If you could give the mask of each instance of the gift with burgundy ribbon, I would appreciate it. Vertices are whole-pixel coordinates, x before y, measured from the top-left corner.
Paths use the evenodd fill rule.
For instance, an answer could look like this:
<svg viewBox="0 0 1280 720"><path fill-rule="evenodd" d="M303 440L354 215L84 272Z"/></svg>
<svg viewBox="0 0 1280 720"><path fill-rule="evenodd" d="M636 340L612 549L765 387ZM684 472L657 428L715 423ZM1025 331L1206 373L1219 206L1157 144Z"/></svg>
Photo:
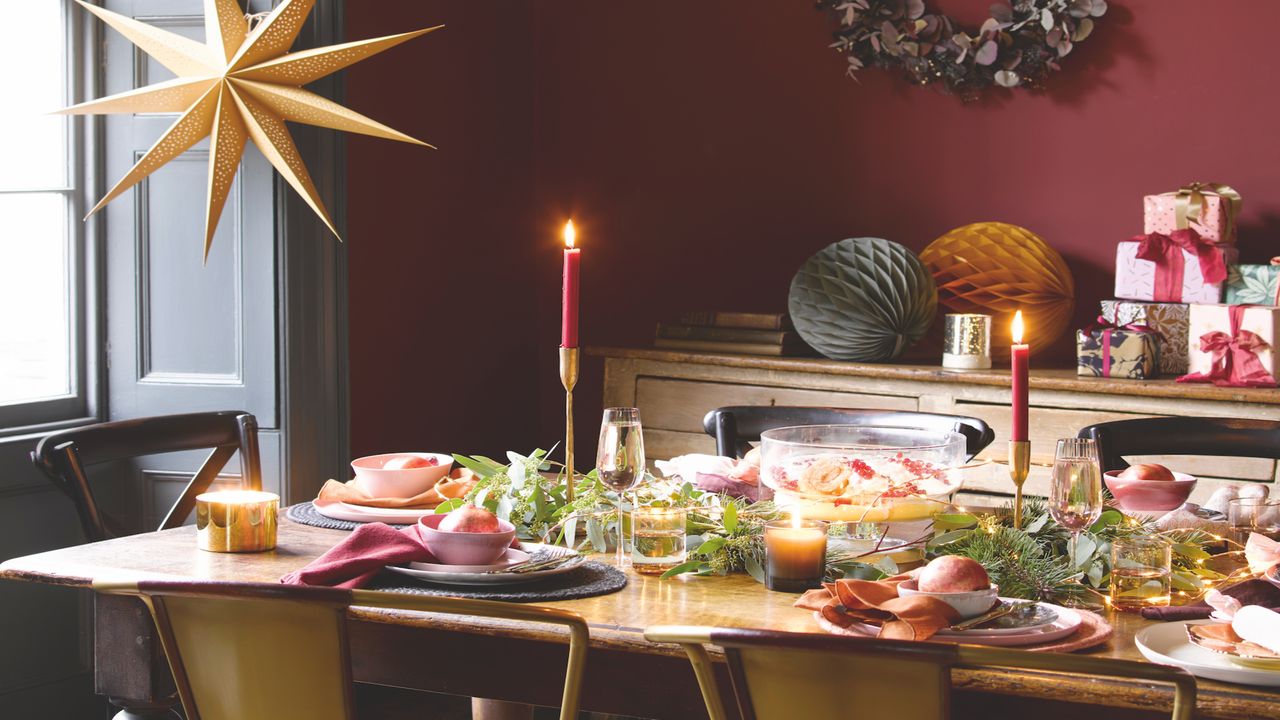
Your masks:
<svg viewBox="0 0 1280 720"><path fill-rule="evenodd" d="M1188 373L1188 353L1189 305L1182 303L1161 303L1110 299L1101 301L1100 308L1103 317L1110 323L1118 325L1134 324L1147 326L1159 333L1158 344L1160 349L1159 368L1161 376L1179 376Z"/></svg>
<svg viewBox="0 0 1280 720"><path fill-rule="evenodd" d="M1167 234L1157 232L1136 236L1120 243L1117 252L1116 297L1157 302L1190 302L1215 303L1220 301L1228 274L1227 264L1236 260L1235 247L1211 243L1194 229L1173 230Z"/></svg>
<svg viewBox="0 0 1280 720"><path fill-rule="evenodd" d="M1207 383L1227 387L1276 387L1272 346L1280 320L1280 308L1241 305L1225 306L1196 306L1192 307L1191 319L1192 341L1195 345L1191 354L1191 373L1178 378L1178 382L1195 383ZM1225 332L1219 324L1224 311L1227 320ZM1254 330L1264 330L1266 337ZM1207 326L1215 328L1201 333ZM1245 329L1246 324L1256 329Z"/></svg>
<svg viewBox="0 0 1280 720"><path fill-rule="evenodd" d="M1077 332L1077 375L1133 379L1150 379L1159 375L1160 359L1160 333L1148 326L1135 323L1120 325L1110 321L1104 316L1099 316L1093 326Z"/></svg>

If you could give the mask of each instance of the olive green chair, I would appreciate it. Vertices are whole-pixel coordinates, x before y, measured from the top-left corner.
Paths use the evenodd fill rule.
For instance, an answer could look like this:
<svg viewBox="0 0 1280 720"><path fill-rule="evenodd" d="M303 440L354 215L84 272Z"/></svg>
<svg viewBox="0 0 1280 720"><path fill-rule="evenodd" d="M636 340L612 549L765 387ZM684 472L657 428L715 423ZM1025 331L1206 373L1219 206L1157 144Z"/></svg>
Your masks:
<svg viewBox="0 0 1280 720"><path fill-rule="evenodd" d="M165 581L94 582L95 592L139 597L151 612L188 720L275 720L281 718L306 718L310 720L351 720L354 716L352 706L352 681L347 638L347 609L353 606L501 618L563 625L569 629L568 661L560 715L562 720L576 718L588 637L587 623L575 613L530 605L396 593L272 584Z"/></svg>
<svg viewBox="0 0 1280 720"><path fill-rule="evenodd" d="M952 668L1022 668L1084 675L1120 677L1172 684L1175 689L1172 720L1192 720L1197 689L1194 678L1184 670L1149 663L1058 653L1046 653L939 643L862 639L814 633L789 633L760 630L676 626L650 627L644 635L652 642L681 644L692 663L711 720L728 719L707 645L722 647L732 681L732 692L744 720L791 720L795 718L865 717L910 720L949 719Z"/></svg>

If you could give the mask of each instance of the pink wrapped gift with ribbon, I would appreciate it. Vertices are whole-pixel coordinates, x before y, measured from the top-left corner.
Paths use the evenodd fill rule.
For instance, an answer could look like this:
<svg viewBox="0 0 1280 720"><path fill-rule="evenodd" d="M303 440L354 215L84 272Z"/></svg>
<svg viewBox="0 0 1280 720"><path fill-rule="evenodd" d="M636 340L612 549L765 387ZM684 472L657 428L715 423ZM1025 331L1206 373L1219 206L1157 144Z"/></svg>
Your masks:
<svg viewBox="0 0 1280 720"><path fill-rule="evenodd" d="M1144 234L1158 233L1168 235L1179 229L1193 229L1208 241L1221 244L1235 243L1237 218L1242 205L1242 199L1239 193L1228 185L1217 183L1190 183L1175 192L1144 196Z"/></svg>
<svg viewBox="0 0 1280 720"><path fill-rule="evenodd" d="M1134 237L1117 245L1115 294L1117 298L1153 302L1218 303L1222 301L1227 275L1227 265L1235 263L1238 255L1234 246L1213 244L1193 230L1185 229L1166 234L1154 233Z"/></svg>
<svg viewBox="0 0 1280 720"><path fill-rule="evenodd" d="M1273 347L1280 332L1280 308L1265 306L1237 305L1197 305L1191 307L1189 325L1190 350L1188 374L1178 378L1178 382L1198 382L1230 387L1276 387L1276 358Z"/></svg>

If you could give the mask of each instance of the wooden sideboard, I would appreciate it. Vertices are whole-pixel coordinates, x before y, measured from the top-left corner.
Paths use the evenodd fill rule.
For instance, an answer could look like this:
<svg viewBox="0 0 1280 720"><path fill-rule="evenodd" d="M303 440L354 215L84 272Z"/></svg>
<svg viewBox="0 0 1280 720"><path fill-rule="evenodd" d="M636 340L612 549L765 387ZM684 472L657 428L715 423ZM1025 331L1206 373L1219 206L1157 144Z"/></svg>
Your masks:
<svg viewBox="0 0 1280 720"><path fill-rule="evenodd" d="M997 440L979 458L1000 462L1006 458L1010 423L1008 370L953 372L934 366L848 363L830 360L681 352L647 349L589 348L587 354L605 359L604 403L608 406L637 406L643 413L647 454L652 459L663 459L690 452L714 453L714 442L702 431L702 417L712 408L729 405L801 405L924 411L980 417L995 429ZM1074 436L1081 427L1103 421L1153 416L1215 416L1280 420L1280 390L1227 388L1196 384L1178 384L1171 379L1139 381L1078 377L1073 369L1033 369L1030 376L1031 436L1034 467L1026 491L1043 496L1047 491L1047 476L1056 438ZM1276 484L1280 479L1276 461L1262 459L1181 457L1174 459L1151 458L1202 478L1191 500L1202 501L1223 481ZM969 473L965 487L967 497L1009 494L1012 487L1004 467L995 463Z"/></svg>

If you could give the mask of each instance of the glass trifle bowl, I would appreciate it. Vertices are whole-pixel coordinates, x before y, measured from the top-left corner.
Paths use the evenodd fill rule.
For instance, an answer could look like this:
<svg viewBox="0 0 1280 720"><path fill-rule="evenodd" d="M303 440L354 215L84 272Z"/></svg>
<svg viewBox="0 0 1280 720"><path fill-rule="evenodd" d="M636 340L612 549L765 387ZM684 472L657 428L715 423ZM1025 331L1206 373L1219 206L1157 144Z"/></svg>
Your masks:
<svg viewBox="0 0 1280 720"><path fill-rule="evenodd" d="M777 504L800 512L804 517L841 522L901 522L925 519L942 510L961 484L960 468L966 463L966 437L956 432L897 427L830 425L780 427L761 433L761 479L774 490Z"/></svg>

